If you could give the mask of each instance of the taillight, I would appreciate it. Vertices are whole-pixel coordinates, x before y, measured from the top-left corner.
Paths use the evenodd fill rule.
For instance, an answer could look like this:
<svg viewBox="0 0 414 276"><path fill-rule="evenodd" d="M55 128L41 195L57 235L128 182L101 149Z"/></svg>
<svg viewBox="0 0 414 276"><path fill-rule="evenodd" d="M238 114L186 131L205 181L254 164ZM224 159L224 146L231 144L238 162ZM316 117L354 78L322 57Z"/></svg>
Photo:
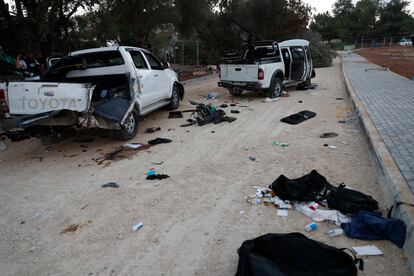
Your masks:
<svg viewBox="0 0 414 276"><path fill-rule="evenodd" d="M263 69L259 68L258 71L258 78L259 80L263 80L264 78L264 73Z"/></svg>
<svg viewBox="0 0 414 276"><path fill-rule="evenodd" d="M9 110L7 105L5 91L4 89L0 89L0 110L4 113L9 113Z"/></svg>

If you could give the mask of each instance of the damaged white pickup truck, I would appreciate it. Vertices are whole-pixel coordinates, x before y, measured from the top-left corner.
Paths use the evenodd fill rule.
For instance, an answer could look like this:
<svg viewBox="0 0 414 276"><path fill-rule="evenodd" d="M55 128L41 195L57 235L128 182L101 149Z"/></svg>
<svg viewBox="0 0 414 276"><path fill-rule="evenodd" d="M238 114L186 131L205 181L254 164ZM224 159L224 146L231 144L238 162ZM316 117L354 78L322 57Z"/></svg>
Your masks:
<svg viewBox="0 0 414 276"><path fill-rule="evenodd" d="M266 93L268 97L273 98L281 96L283 91L283 86L289 86L296 85L305 87L311 85L311 78L315 77L309 41L301 39L285 40L279 43L275 41L259 41L249 45L244 44L240 54L236 53L230 54L226 57L222 59L223 63L219 67L219 75L220 79L218 86L227 88L232 95L236 96L240 96L243 91L262 91Z"/></svg>
<svg viewBox="0 0 414 276"><path fill-rule="evenodd" d="M176 73L147 50L134 47L120 46L118 47L107 47L75 51L57 61L40 81L24 81L4 83L3 87L10 117L18 122L16 126L26 129L74 127L83 128L101 128L115 131L120 139L127 140L136 136L139 117L162 107L166 106L170 109L176 109L184 96L184 86L179 83Z"/></svg>

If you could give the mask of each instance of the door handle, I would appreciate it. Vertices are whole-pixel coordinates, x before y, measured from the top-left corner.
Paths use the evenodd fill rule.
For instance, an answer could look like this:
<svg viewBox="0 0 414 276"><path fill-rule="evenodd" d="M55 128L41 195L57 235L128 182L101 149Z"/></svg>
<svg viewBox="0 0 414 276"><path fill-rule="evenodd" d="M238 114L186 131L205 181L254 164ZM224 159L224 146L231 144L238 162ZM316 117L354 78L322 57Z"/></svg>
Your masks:
<svg viewBox="0 0 414 276"><path fill-rule="evenodd" d="M154 74L154 77L158 77L158 74Z"/></svg>

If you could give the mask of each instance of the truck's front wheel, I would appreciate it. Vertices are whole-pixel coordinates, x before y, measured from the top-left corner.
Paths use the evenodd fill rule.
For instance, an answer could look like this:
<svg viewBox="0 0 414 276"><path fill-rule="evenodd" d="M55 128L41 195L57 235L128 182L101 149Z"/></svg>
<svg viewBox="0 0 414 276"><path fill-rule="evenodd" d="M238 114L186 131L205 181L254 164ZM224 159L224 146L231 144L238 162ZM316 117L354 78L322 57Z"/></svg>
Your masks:
<svg viewBox="0 0 414 276"><path fill-rule="evenodd" d="M119 138L126 141L132 139L136 136L138 128L138 121L139 115L138 117L138 112L134 111L132 111L126 118L124 123L121 127L121 129L117 132Z"/></svg>
<svg viewBox="0 0 414 276"><path fill-rule="evenodd" d="M243 91L241 88L235 87L230 87L232 88L228 88L229 92L232 96L241 96Z"/></svg>
<svg viewBox="0 0 414 276"><path fill-rule="evenodd" d="M283 91L283 82L282 78L278 76L274 76L272 79L270 86L268 90L268 97L270 98L274 98L279 97L282 95Z"/></svg>

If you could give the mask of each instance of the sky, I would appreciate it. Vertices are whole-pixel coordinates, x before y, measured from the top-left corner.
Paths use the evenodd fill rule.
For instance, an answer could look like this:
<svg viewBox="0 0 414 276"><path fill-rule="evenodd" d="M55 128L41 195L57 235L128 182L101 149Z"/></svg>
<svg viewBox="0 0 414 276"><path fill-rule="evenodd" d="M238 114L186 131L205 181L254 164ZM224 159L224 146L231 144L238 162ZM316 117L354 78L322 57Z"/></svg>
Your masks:
<svg viewBox="0 0 414 276"><path fill-rule="evenodd" d="M316 13L319 13L328 11L332 11L332 7L333 3L337 0L304 0L304 2L309 3L312 7L316 8ZM414 11L414 0L411 0L409 8L412 14ZM354 0L353 3L358 2Z"/></svg>

